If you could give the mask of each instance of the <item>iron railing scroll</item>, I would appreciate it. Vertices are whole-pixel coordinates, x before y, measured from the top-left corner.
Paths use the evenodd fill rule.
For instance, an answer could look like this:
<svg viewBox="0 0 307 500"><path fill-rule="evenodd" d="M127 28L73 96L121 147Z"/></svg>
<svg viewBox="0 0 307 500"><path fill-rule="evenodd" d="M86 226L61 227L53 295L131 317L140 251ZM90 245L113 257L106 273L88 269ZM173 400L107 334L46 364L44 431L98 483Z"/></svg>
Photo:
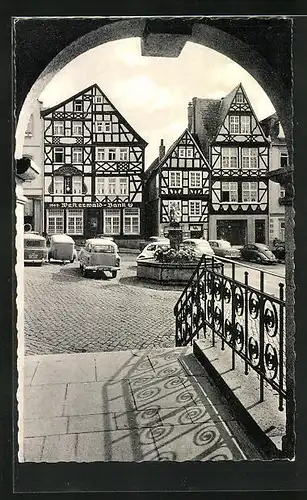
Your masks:
<svg viewBox="0 0 307 500"><path fill-rule="evenodd" d="M279 291L277 297L264 292L264 276L262 271L260 278L260 288L249 286L249 272L245 270L243 282L235 279L235 264L215 257L210 258L203 256L177 302L174 309L176 321L176 346L183 346L192 344L193 339L203 337L211 339L212 345L220 338L221 350L232 349L232 369L235 369L237 356L243 359L245 376L253 369L258 375L260 386L260 401L264 401L264 394L265 382L278 392L279 410L283 410L286 396L285 363L285 314L284 283L278 283ZM233 271L225 275L225 266L230 264Z"/></svg>

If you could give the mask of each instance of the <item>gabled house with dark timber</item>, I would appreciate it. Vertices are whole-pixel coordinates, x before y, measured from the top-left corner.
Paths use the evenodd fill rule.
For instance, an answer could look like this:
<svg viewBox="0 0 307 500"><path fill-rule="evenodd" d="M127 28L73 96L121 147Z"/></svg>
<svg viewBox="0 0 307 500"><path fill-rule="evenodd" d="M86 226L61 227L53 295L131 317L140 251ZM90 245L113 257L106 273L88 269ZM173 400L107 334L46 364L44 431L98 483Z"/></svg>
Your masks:
<svg viewBox="0 0 307 500"><path fill-rule="evenodd" d="M115 241L124 246L135 246L140 238L144 238L144 224L145 220L143 192L144 174L144 153L147 143L132 127L101 90L98 85L94 84L56 106L42 111L44 122L44 204L45 230L47 234L66 233L78 241L101 234L114 237Z"/></svg>
<svg viewBox="0 0 307 500"><path fill-rule="evenodd" d="M209 216L209 239L223 238L228 240L235 245L241 245L248 242L268 243L269 235L269 214L268 181L266 177L269 167L269 141L263 131L242 84L240 84L222 99L205 99L194 97L188 108L189 127L192 134L198 137L203 152L211 167L211 176Z"/></svg>
<svg viewBox="0 0 307 500"><path fill-rule="evenodd" d="M184 237L198 238L203 236L208 238L209 204L210 182L210 167L202 152L196 137L195 138L187 128L180 137L176 140L165 154L165 148L162 139L158 156L145 172L146 224L147 237L154 235L162 235L167 233L170 222L170 207L175 203L181 213L181 225Z"/></svg>

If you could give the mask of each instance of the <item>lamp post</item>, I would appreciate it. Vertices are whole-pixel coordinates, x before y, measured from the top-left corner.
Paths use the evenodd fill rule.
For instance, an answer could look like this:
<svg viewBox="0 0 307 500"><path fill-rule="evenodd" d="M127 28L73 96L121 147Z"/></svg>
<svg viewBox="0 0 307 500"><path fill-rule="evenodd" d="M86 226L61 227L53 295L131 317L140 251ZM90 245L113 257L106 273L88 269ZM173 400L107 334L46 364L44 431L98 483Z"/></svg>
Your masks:
<svg viewBox="0 0 307 500"><path fill-rule="evenodd" d="M294 279L294 252L295 248L294 239L294 210L293 203L294 197L293 174L293 166L281 168L272 171L267 174L268 180L278 183L285 188L285 196L280 201L285 207L285 271L286 293L286 321L285 344L286 372L286 389L287 393L286 404L286 434L283 439L283 450L287 458L293 458L295 453L295 348L295 332L294 309L294 292L295 288Z"/></svg>

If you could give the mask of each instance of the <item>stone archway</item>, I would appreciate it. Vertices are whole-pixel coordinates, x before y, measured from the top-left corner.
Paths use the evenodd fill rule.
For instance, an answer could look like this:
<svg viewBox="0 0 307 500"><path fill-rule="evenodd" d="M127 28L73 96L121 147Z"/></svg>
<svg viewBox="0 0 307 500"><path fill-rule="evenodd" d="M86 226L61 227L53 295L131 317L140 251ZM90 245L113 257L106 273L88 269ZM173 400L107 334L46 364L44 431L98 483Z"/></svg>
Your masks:
<svg viewBox="0 0 307 500"><path fill-rule="evenodd" d="M263 57L250 46L234 36L211 25L202 24L196 20L192 24L190 33L186 34L162 33L155 33L151 42L151 55L164 55L165 47L161 41L167 35L168 47L171 44L183 47L186 41L194 42L220 52L239 64L256 79L271 100L282 123L289 149L291 148L292 115L290 90L286 89L283 82L277 74ZM44 69L31 88L23 104L18 120L16 131L16 141L15 158L21 158L24 133L32 110L40 94L55 75L60 70L71 61L83 53L104 43L131 37L140 37L143 42L149 38L144 35L146 26L146 18L134 18L128 20L118 21L105 25L78 38L55 56Z"/></svg>

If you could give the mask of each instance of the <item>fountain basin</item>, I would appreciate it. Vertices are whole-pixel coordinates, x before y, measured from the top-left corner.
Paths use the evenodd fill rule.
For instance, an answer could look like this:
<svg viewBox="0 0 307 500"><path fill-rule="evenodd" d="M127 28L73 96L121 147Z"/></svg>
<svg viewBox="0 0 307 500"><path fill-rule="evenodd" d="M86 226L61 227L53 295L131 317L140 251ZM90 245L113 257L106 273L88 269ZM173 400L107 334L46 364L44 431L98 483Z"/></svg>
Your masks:
<svg viewBox="0 0 307 500"><path fill-rule="evenodd" d="M152 281L164 284L186 284L190 278L197 266L199 262L179 263L165 263L159 262L153 259L144 259L144 260L137 262L137 277L144 280Z"/></svg>

